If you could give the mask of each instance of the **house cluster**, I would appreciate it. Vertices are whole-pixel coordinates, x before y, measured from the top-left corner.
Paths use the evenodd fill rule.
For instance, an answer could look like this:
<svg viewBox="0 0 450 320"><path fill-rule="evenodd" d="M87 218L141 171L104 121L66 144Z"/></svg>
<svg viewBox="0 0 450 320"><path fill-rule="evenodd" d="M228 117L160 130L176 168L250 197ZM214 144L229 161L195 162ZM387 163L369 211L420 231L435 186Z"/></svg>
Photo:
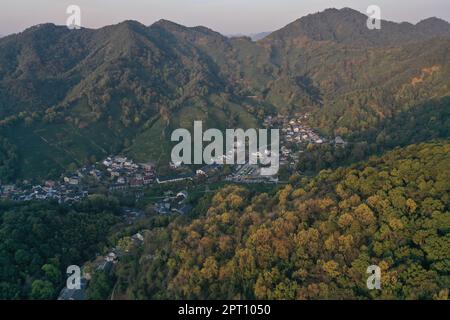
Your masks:
<svg viewBox="0 0 450 320"><path fill-rule="evenodd" d="M123 190L130 188L136 188L151 184L155 181L155 169L153 165L149 164L137 164L125 157L117 156L111 156L104 160L101 165L97 163L92 165L85 166L73 173L63 177L61 182L49 180L42 185L27 185L20 187L13 185L0 186L0 198L18 201L43 200L56 200L62 203L67 203L79 201L88 195L86 183L88 178L92 178L98 181L106 182L109 186L110 191Z"/></svg>
<svg viewBox="0 0 450 320"><path fill-rule="evenodd" d="M191 211L192 207L188 204L186 202L188 195L187 191L183 190L175 194L174 192L168 191L164 194L164 198L160 201L154 204L154 208L155 212L162 215L166 215L174 213L183 214L187 214Z"/></svg>
<svg viewBox="0 0 450 320"><path fill-rule="evenodd" d="M104 177L103 172L97 168L95 164L82 167L82 168L71 174L63 176L60 181L51 180L47 180L37 185L33 185L28 181L24 181L21 186L11 185L2 186L0 182L0 197L6 199L17 201L46 200L55 200L61 203L71 203L80 201L88 196L87 186L83 185L83 179L89 176L101 181Z"/></svg>
<svg viewBox="0 0 450 320"><path fill-rule="evenodd" d="M132 160L122 156L110 156L103 161L102 163L106 168L112 182L109 189L113 191L125 190L129 188L140 188L151 184L156 181L156 174L155 167L151 164L137 164Z"/></svg>
<svg viewBox="0 0 450 320"><path fill-rule="evenodd" d="M4 186L0 185L0 197L4 199L23 202L23 201L42 200L54 200L60 203L71 203L79 201L88 196L88 191L77 185L71 184L67 182L59 183L52 180L48 180L42 185L33 185L25 184L19 188L15 185L6 185Z"/></svg>
<svg viewBox="0 0 450 320"><path fill-rule="evenodd" d="M299 147L300 146L305 146L309 144L315 144L319 145L327 143L333 144L337 147L342 147L346 145L346 143L339 135L333 140L328 141L326 138L321 136L316 132L307 124L307 120L310 115L306 113L303 114L297 114L294 116L281 115L271 116L267 116L264 120L264 125L268 128L280 128L281 130L280 139L281 137L280 146L280 164L296 164L299 159L299 153L304 152L304 150L300 150L297 152L293 152L293 146Z"/></svg>
<svg viewBox="0 0 450 320"><path fill-rule="evenodd" d="M95 272L104 272L108 274L112 273L114 266L119 260L122 257L127 254L129 250L121 248L118 245L109 251L106 255L102 256L98 256L93 262L89 262L83 266L83 274L80 280L80 289L71 289L64 287L61 291L59 295L58 300L86 300L87 298L86 291L88 287L90 281L92 277L91 272L86 271L86 266L89 265L91 266L91 270ZM130 237L132 246L137 247L143 245L146 229L135 234Z"/></svg>
<svg viewBox="0 0 450 320"><path fill-rule="evenodd" d="M104 178L104 174L101 170L100 171L94 163L93 165L91 165L85 166L78 170L74 173L70 175L64 176L63 180L65 184L72 185L74 186L81 185L83 179L87 177L92 177L96 179L97 180L101 180Z"/></svg>
<svg viewBox="0 0 450 320"><path fill-rule="evenodd" d="M276 127L281 128L281 136L284 141L288 143L305 143L324 144L327 140L322 137L306 124L306 120L308 119L309 115L308 113L304 114L298 114L294 117L285 116L283 115L273 116L269 116L265 118L264 122L265 126L270 127Z"/></svg>
<svg viewBox="0 0 450 320"><path fill-rule="evenodd" d="M92 270L96 271L100 271L108 273L111 273L114 266L120 259L122 257L129 253L130 248L124 248L117 245L109 250L107 254L102 256L98 256L92 264ZM143 230L129 237L131 241L131 247L138 247L142 245L145 238L144 238L146 230ZM88 280L92 277L88 272L85 276Z"/></svg>
<svg viewBox="0 0 450 320"><path fill-rule="evenodd" d="M93 270L98 271L106 272L107 274L111 273L114 266L120 259L122 257L129 253L130 247L124 248L117 245L109 251L106 255L97 257L93 264ZM138 247L142 245L144 241L145 230L138 232L130 237L129 238L131 241L131 246L134 247ZM90 273L85 276L90 280Z"/></svg>

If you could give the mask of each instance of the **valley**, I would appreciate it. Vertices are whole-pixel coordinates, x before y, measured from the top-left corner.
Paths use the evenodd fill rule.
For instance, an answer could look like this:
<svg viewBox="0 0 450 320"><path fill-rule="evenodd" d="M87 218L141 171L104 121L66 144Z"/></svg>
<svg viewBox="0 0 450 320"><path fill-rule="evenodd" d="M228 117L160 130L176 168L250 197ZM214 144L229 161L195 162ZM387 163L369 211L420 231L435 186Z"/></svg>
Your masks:
<svg viewBox="0 0 450 320"><path fill-rule="evenodd" d="M365 24L365 16L351 9L329 10L302 18L258 41L252 41L246 38L227 38L205 27L188 28L163 19L148 27L132 20L97 30L90 29L72 30L49 23L0 39L0 135L16 146L18 158L15 162L18 176L23 179L56 177L72 164L83 165L94 157L98 160L112 154L126 154L140 162L153 162L158 168L167 166L171 147L168 137L175 128L192 129L193 120L202 120L211 128L256 128L262 125L266 114L280 113L287 116L300 112L309 112L308 125L333 139L340 135L346 141L351 134L375 128L383 121L432 98L444 97L448 92L450 33L448 24L438 19L431 19L408 27L387 21L381 33L368 31L366 38L352 38L349 30ZM309 33L312 24L324 20L333 28L339 26L343 33L333 38L318 26L314 29L323 34L320 39ZM443 30L436 36L430 30Z"/></svg>
<svg viewBox="0 0 450 320"><path fill-rule="evenodd" d="M164 300L295 300L448 299L450 280L450 22L431 17L414 24L382 21L382 30L366 29L367 16L354 9L329 9L300 18L274 32L252 38L241 36L227 37L205 26L188 27L164 19L147 26L133 19L96 29L73 29L46 23L0 38L0 299L19 299ZM248 163L221 164L217 157L227 160L230 154L202 154L208 142L203 133L212 128L225 142L226 129L279 129L280 164L276 174L261 175L265 165ZM202 152L185 155L189 161L173 161L171 153L178 140L170 138L177 128L187 136L201 138L188 142ZM81 266L84 288L73 291L65 287L66 270L69 265ZM366 283L368 265L380 266L383 290L369 290ZM267 140L264 151L244 152L245 156L272 156ZM183 313L198 312L185 306Z"/></svg>

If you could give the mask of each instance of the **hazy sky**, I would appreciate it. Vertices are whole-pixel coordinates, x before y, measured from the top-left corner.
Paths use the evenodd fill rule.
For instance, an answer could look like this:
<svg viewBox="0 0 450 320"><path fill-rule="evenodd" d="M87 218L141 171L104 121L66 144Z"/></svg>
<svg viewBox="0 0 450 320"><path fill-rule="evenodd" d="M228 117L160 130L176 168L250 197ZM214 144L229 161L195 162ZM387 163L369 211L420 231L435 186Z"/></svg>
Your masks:
<svg viewBox="0 0 450 320"><path fill-rule="evenodd" d="M350 7L365 13L368 5L379 5L382 10L382 18L387 20L417 22L424 18L435 16L450 21L450 0L306 0L120 0L12 0L2 0L0 4L0 34L4 35L21 31L30 26L45 22L50 22L63 25L67 19L66 8L72 4L80 6L82 13L82 26L94 28L117 23L127 19L137 20L147 25L163 18L188 26L204 25L224 34L247 34L275 30L304 15L332 7L338 8Z"/></svg>

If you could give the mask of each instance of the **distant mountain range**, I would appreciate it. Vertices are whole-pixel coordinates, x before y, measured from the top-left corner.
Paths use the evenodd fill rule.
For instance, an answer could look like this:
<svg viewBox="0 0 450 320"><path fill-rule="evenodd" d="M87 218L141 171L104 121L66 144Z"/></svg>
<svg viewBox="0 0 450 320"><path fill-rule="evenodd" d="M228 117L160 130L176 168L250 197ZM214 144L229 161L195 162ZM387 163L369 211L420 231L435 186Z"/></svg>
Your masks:
<svg viewBox="0 0 450 320"><path fill-rule="evenodd" d="M259 35L256 42L247 37L227 37L205 27L189 28L163 19L147 27L133 20L95 30L91 29L72 30L51 24L43 24L0 39L0 135L18 149L18 177L41 177L58 174L70 164L79 165L111 153L125 152L138 161L153 161L162 165L168 163L170 131L174 128L192 126L193 120L205 120L210 127L256 127L266 112L310 112L312 125L330 135L339 134L343 136L375 127L382 120L409 109L422 102L450 94L450 23L436 18L427 19L415 24L382 21L382 30L369 30L366 26L366 15L347 8L342 10L330 9L304 17L273 33Z"/></svg>
<svg viewBox="0 0 450 320"><path fill-rule="evenodd" d="M251 34L250 36L253 41L257 41L262 39L264 38L270 34L272 33L270 32L260 32L262 33Z"/></svg>
<svg viewBox="0 0 450 320"><path fill-rule="evenodd" d="M260 33L254 33L246 35L247 34L235 34L229 35L227 36L231 38L242 37L246 37L244 36L250 37L253 41L257 41L262 39L270 34L272 32L262 32Z"/></svg>

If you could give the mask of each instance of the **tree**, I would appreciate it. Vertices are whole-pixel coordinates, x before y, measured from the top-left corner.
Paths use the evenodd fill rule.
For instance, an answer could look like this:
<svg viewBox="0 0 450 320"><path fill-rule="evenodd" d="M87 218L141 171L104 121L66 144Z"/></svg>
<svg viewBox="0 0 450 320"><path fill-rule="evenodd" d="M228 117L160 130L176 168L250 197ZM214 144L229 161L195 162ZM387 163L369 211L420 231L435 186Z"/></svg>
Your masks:
<svg viewBox="0 0 450 320"><path fill-rule="evenodd" d="M94 274L89 284L87 291L87 295L88 299L93 300L103 300L108 299L112 292L113 284L112 280L105 272L99 271Z"/></svg>
<svg viewBox="0 0 450 320"><path fill-rule="evenodd" d="M46 280L34 280L32 284L31 297L32 299L41 300L49 300L55 298L55 291L54 287L52 283Z"/></svg>
<svg viewBox="0 0 450 320"><path fill-rule="evenodd" d="M46 264L42 266L42 272L43 270L48 281L50 281L52 284L57 285L60 283L61 283L61 271L55 265L51 264Z"/></svg>
<svg viewBox="0 0 450 320"><path fill-rule="evenodd" d="M325 271L327 275L334 278L335 277L339 276L340 272L338 271L339 267L339 265L336 261L332 260L329 261L325 262L324 262L322 266L323 270Z"/></svg>

